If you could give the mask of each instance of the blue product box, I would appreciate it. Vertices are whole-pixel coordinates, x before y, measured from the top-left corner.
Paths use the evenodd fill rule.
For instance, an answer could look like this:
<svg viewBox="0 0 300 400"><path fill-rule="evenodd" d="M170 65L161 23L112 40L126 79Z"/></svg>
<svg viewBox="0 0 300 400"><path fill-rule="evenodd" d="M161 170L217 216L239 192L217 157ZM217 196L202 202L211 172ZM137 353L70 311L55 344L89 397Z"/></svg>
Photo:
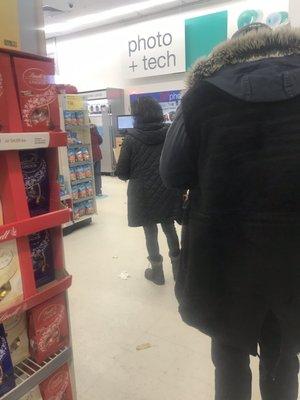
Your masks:
<svg viewBox="0 0 300 400"><path fill-rule="evenodd" d="M1 397L15 387L14 369L13 366L9 349L3 324L0 324L0 395Z"/></svg>
<svg viewBox="0 0 300 400"><path fill-rule="evenodd" d="M29 242L30 246L33 265L36 287L38 288L41 286L51 282L55 279L55 271L53 263L52 250L50 234L49 230L44 230L31 235L29 235Z"/></svg>

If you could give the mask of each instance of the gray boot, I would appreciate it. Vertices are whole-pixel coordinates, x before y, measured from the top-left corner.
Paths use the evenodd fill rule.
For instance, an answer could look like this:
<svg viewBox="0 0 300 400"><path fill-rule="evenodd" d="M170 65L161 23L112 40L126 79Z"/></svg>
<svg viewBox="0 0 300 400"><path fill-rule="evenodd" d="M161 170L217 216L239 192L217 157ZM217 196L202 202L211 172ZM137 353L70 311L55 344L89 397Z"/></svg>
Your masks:
<svg viewBox="0 0 300 400"><path fill-rule="evenodd" d="M172 269L174 278L174 281L176 281L178 276L180 264L180 253L178 256L174 257L170 255L170 257L172 265Z"/></svg>
<svg viewBox="0 0 300 400"><path fill-rule="evenodd" d="M163 258L161 257L160 261L152 261L149 257L148 260L149 260L151 264L151 268L146 269L145 274L145 278L150 281L157 285L164 285L165 283L165 279L163 269Z"/></svg>

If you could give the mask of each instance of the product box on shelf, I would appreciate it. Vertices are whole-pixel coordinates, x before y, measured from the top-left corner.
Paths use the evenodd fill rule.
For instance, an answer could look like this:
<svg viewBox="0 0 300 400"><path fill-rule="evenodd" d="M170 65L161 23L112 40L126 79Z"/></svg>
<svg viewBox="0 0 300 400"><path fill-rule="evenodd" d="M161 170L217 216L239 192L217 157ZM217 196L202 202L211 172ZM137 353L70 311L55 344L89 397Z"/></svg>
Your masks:
<svg viewBox="0 0 300 400"><path fill-rule="evenodd" d="M52 249L51 238L49 230L45 230L29 235L29 241L31 252L33 266L35 278L36 286L38 288L48 283L52 282L55 278L55 271L53 262Z"/></svg>
<svg viewBox="0 0 300 400"><path fill-rule="evenodd" d="M73 400L71 382L70 378L68 365L66 364L57 371L45 381L40 385L43 400Z"/></svg>
<svg viewBox="0 0 300 400"><path fill-rule="evenodd" d="M46 60L36 60L17 57L13 57L17 82L19 99L23 124L23 128L25 132L54 130L59 129L60 123L58 99L57 91L54 82L55 71L53 62Z"/></svg>
<svg viewBox="0 0 300 400"><path fill-rule="evenodd" d="M17 245L15 240L11 240L6 242L0 243L0 312L20 301L23 299L23 291L22 282L18 252Z"/></svg>
<svg viewBox="0 0 300 400"><path fill-rule="evenodd" d="M46 160L45 150L27 150L20 152L20 158L27 199L30 215L33 216L39 215L49 211L49 187L48 168Z"/></svg>
<svg viewBox="0 0 300 400"><path fill-rule="evenodd" d="M43 400L39 387L37 387L31 391L21 398L20 400Z"/></svg>
<svg viewBox="0 0 300 400"><path fill-rule="evenodd" d="M21 127L21 122L18 102L11 63L11 60L9 55L0 52L0 132L9 132L10 126L12 122L17 130L20 131Z"/></svg>
<svg viewBox="0 0 300 400"><path fill-rule="evenodd" d="M27 330L27 324L26 313L18 315L11 318L4 323L4 327L6 334L11 356L14 367L15 366L23 361L29 357L29 342Z"/></svg>
<svg viewBox="0 0 300 400"><path fill-rule="evenodd" d="M18 253L17 245L15 239L10 241L0 243L0 311L4 310L10 306L22 300L23 298L23 291L21 274L20 267L20 263ZM3 219L1 201L0 202L0 225L3 225Z"/></svg>
<svg viewBox="0 0 300 400"><path fill-rule="evenodd" d="M14 370L8 345L3 325L1 323L0 328L0 397L11 390L15 387Z"/></svg>
<svg viewBox="0 0 300 400"><path fill-rule="evenodd" d="M30 353L37 363L41 363L59 350L69 345L69 331L67 311L65 299L65 294L61 294L34 308L29 311L29 329Z"/></svg>

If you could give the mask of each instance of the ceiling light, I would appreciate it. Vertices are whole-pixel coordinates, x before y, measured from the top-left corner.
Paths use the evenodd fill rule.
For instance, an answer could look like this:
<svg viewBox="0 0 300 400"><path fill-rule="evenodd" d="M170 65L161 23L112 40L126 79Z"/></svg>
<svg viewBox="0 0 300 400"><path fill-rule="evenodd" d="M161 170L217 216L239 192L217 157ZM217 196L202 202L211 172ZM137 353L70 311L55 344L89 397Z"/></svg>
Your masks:
<svg viewBox="0 0 300 400"><path fill-rule="evenodd" d="M97 13L90 14L80 17L73 18L66 21L62 23L58 23L50 24L45 26L45 30L46 34L60 33L75 30L84 27L88 28L88 26L97 23L104 21L110 20L117 17L122 17L130 14L135 12L137 13L158 6L162 4L162 0L149 0L141 2L120 7ZM163 3L164 5L170 3L177 3L177 0L164 0Z"/></svg>

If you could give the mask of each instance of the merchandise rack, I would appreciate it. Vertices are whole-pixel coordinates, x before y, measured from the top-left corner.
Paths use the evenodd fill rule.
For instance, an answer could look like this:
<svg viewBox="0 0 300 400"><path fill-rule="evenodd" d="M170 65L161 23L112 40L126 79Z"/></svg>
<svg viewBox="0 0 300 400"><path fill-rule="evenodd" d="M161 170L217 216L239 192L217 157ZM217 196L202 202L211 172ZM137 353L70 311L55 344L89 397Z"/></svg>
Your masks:
<svg viewBox="0 0 300 400"><path fill-rule="evenodd" d="M65 348L47 359L46 361L41 364L36 363L31 357L26 359L15 367L15 373L16 387L0 399L4 400L14 400L19 399L25 395L37 386L54 373L54 372L67 363L71 361L72 357L72 353L71 348Z"/></svg>
<svg viewBox="0 0 300 400"><path fill-rule="evenodd" d="M0 72L2 76L0 98L2 110L0 128L0 195L2 211L0 217L0 245L4 244L9 241L15 241L17 250L23 290L23 296L7 304L0 302L0 324L13 317L26 312L60 294L64 293L68 321L69 317L68 299L66 290L71 286L72 278L65 270L62 230L62 225L70 220L71 212L67 207L62 205L59 193L59 184L57 180L59 163L58 148L67 145L67 134L59 129L59 120L53 131L49 131L36 129L35 133L25 126L24 115L21 111L22 103L18 77L13 68L20 68L21 63L30 69L33 62L44 62L46 74L54 75L54 62L49 58L27 54L20 52L0 49ZM30 357L14 367L16 387L1 397L6 400L18 400L42 382L48 378L63 365L68 365L72 386L72 399L76 400L76 390L73 366L70 322L69 320L70 336L69 346L57 352L41 364L36 363ZM44 155L48 168L49 211L37 216L30 216L20 158L19 151L44 149ZM50 234L53 260L55 271L55 279L49 283L38 288L36 286L28 235L44 230L48 230ZM53 112L54 119L59 116L58 102L54 102L51 109L51 117ZM47 107L50 113L50 102L45 105L39 103L37 107Z"/></svg>
<svg viewBox="0 0 300 400"><path fill-rule="evenodd" d="M70 209L62 209L57 211L56 211L34 217L29 218L11 223L10 224L0 225L0 243L6 241L11 240L32 234L42 230L53 228L69 221L70 219Z"/></svg>
<svg viewBox="0 0 300 400"><path fill-rule="evenodd" d="M92 216L97 213L97 206L95 192L95 182L92 155L91 137L89 119L87 107L87 103L83 97L77 94L59 94L61 129L76 133L78 140L82 143L70 143L70 139L68 142L67 148L61 148L59 151L60 174L64 179L65 188L67 193L61 195L61 200L73 210L78 205L90 200L93 204L94 213L88 213L77 218L73 217L71 222L65 223L63 225L65 235L66 234L71 232L75 229L90 224L92 221ZM84 147L88 149L90 156L90 160L79 161L70 163L68 159L68 150L72 149L76 150L81 148ZM89 182L92 184L94 195L90 196L74 199L72 194L74 186L75 187ZM71 180L70 173L70 168L74 168L87 166L89 164L93 176L80 179ZM76 124L68 122L65 117L65 112L74 113L83 113L83 120L80 124Z"/></svg>
<svg viewBox="0 0 300 400"><path fill-rule="evenodd" d="M20 302L16 303L2 311L0 311L0 323L4 322L10 318L23 313L44 302L67 290L71 286L72 280L72 276L68 275L68 274L65 270L61 276L62 277L57 278L56 281L49 284L41 290L35 294L27 298Z"/></svg>

